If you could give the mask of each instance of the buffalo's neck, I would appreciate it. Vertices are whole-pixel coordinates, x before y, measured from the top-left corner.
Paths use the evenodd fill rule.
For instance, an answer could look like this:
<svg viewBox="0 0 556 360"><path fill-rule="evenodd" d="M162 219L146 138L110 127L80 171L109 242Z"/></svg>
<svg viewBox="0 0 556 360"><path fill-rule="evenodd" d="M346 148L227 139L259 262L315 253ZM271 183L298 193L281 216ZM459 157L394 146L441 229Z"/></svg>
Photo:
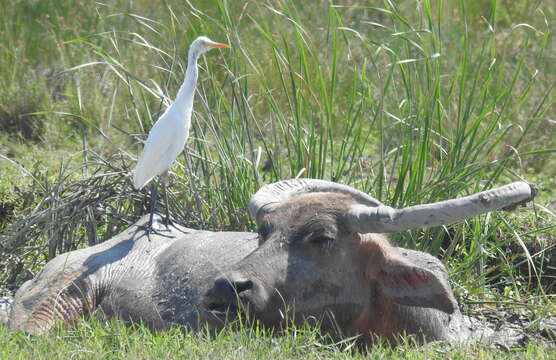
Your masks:
<svg viewBox="0 0 556 360"><path fill-rule="evenodd" d="M360 336L360 341L368 344L372 344L376 341L385 341L390 344L396 344L399 335L403 334L414 336L418 342L422 343L426 340L429 341L449 339L447 330L453 317L460 316L459 311L451 315L436 309L401 305L394 302L389 298L377 291L370 302L368 308L361 312L359 317L354 321L351 327L353 333Z"/></svg>
<svg viewBox="0 0 556 360"><path fill-rule="evenodd" d="M377 341L385 341L388 343L395 343L395 334L399 332L403 327L403 321L397 316L394 304L383 296L375 296L371 305L362 312L352 325L352 331L355 335L359 335L360 342L371 344Z"/></svg>

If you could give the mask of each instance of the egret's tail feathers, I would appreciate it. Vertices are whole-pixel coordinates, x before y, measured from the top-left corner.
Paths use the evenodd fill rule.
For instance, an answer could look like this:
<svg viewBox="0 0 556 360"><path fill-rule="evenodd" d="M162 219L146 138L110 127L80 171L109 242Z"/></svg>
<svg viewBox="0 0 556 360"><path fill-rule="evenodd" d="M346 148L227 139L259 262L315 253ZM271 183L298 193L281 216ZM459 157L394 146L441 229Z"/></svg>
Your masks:
<svg viewBox="0 0 556 360"><path fill-rule="evenodd" d="M141 190L145 185L151 181L154 176L150 176L143 171L142 172L140 168L136 168L133 173L133 185L136 190Z"/></svg>

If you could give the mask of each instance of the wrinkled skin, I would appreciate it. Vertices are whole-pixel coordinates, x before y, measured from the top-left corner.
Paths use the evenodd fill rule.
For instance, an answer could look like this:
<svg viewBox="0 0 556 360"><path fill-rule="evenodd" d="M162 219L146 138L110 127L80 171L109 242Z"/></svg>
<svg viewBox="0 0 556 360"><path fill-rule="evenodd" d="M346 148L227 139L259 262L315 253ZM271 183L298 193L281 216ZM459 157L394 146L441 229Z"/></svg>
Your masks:
<svg viewBox="0 0 556 360"><path fill-rule="evenodd" d="M204 305L216 317L229 317L237 312L236 306L270 326L278 327L289 321L299 322L307 318L317 318L325 330L339 337L358 335L366 342L371 342L378 337L392 342L401 333L412 334L423 340L453 339L465 336L460 314L448 284L445 268L437 258L424 253L391 246L385 237L378 234L357 234L346 226L344 215L353 202L348 195L334 194L305 194L285 202L272 212L259 221L259 247L215 280L213 287L205 294Z"/></svg>

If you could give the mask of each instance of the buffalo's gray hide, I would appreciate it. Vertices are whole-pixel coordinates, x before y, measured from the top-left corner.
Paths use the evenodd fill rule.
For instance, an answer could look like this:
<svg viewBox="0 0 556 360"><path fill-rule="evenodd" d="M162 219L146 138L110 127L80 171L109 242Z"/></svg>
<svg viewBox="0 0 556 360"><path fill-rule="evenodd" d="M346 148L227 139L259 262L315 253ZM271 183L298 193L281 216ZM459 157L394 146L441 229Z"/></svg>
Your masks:
<svg viewBox="0 0 556 360"><path fill-rule="evenodd" d="M142 228L149 219L147 215L134 225L114 238L95 246L62 254L51 260L35 278L26 282L16 293L9 322L11 329L22 329L31 333L41 333L51 327L57 318L70 323L83 313L98 309L108 316L116 316L123 319L146 324L153 328L163 329L174 323L185 325L193 329L197 327L204 313L200 307L200 297L212 284L212 280L230 265L238 261L257 246L257 234L240 232L217 232L199 231L178 226L166 231L159 218L155 217L155 226L163 230L158 234L151 234L149 240Z"/></svg>

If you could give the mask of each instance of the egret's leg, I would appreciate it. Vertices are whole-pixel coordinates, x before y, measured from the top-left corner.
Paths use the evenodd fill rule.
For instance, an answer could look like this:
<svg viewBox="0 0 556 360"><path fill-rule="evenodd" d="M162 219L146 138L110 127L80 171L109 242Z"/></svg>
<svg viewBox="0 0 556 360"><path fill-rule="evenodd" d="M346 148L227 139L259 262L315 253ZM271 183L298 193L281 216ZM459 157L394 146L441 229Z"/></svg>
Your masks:
<svg viewBox="0 0 556 360"><path fill-rule="evenodd" d="M173 238L175 236L165 234L159 231L153 227L154 220L154 216L156 209L158 193L156 183L151 184L151 196L150 211L148 224L144 226L139 227L146 232L146 236L147 236L150 242L151 239L149 235L154 234L165 237Z"/></svg>
<svg viewBox="0 0 556 360"><path fill-rule="evenodd" d="M165 204L165 213L166 217L165 222L166 227L173 226L173 222L172 222L170 214L168 198L167 189L167 185L166 181L163 181L164 198Z"/></svg>
<svg viewBox="0 0 556 360"><path fill-rule="evenodd" d="M151 195L150 214L149 221L147 229L147 233L153 232L153 226L152 228L154 215L156 209L157 197L157 190L156 183L153 182L151 186Z"/></svg>

